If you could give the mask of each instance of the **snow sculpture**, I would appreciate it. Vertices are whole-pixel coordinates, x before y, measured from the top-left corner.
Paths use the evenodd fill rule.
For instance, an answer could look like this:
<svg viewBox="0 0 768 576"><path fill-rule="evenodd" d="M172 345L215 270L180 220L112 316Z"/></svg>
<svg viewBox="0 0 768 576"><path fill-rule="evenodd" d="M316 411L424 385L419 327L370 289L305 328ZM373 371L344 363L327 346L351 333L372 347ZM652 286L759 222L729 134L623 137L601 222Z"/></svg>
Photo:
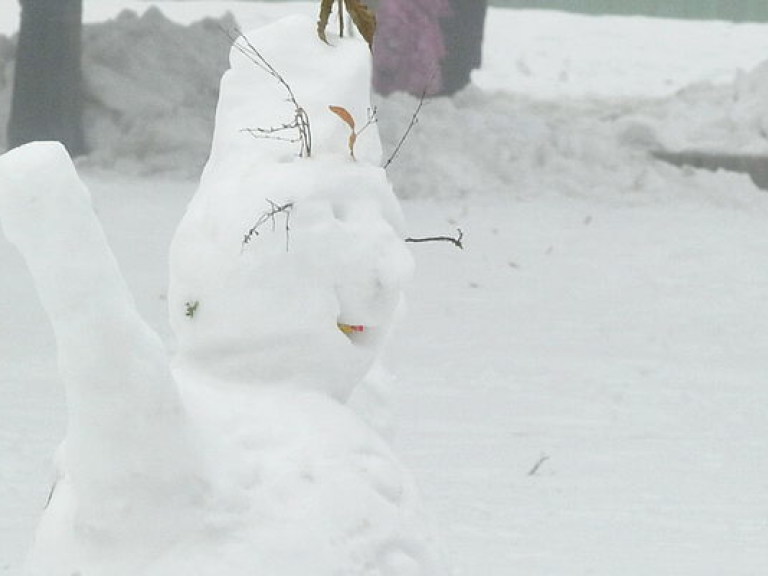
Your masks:
<svg viewBox="0 0 768 576"><path fill-rule="evenodd" d="M348 150L349 129L328 107L342 106L362 125L370 110L370 54L362 40L336 40L332 47L319 41L304 18L293 18L263 29L248 39L287 82L311 121L312 157L298 158L299 146L270 138L255 138L244 130L271 127L291 120L295 111L278 82L239 51L232 50L231 67L222 80L212 151L197 193L179 227L171 252L171 283L169 297L172 324L179 337L180 351L177 368L224 379L273 384L282 380L288 385L322 390L344 400L366 372L387 330L412 261L399 235L402 228L400 209L380 164L381 147L375 124L358 137L353 161ZM270 202L277 205L294 204L290 214L277 214L274 233L271 221L245 246L242 237L271 206ZM338 323L366 327L353 343L336 327ZM199 303L192 322L187 315L187 304ZM208 355L213 349L220 358L212 363Z"/></svg>
<svg viewBox="0 0 768 576"><path fill-rule="evenodd" d="M370 365L390 324L410 262L399 235L400 211L378 162L380 149L375 127L360 138L354 161L348 153L346 127L326 106L342 105L358 119L366 116L370 54L362 41L334 39L331 47L316 39L312 21L295 17L248 35L288 81L312 120L314 156L300 159L289 143L252 138L243 128L274 125L290 112L275 82L234 49L230 69L224 77L211 156L197 194L182 221L172 247L170 307L180 349L172 372L156 335L141 321L69 157L58 143L33 143L0 156L0 216L5 234L24 254L57 336L60 368L67 393L69 427L59 455L60 478L42 518L30 556L29 573L34 576L204 576L269 574L273 576L434 576L442 574L414 485L384 442L343 403ZM268 201L293 204L288 228L267 226L245 246L242 238ZM345 334L338 325L363 325L364 331Z"/></svg>

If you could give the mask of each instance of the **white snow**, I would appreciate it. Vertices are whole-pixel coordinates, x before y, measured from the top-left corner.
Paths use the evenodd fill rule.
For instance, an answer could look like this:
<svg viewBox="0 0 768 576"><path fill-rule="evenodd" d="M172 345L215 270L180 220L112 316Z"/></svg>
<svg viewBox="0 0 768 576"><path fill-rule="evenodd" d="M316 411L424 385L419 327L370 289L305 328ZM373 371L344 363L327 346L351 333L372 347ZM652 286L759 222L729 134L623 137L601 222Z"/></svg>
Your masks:
<svg viewBox="0 0 768 576"><path fill-rule="evenodd" d="M348 149L349 127L329 110L329 105L340 106L362 121L370 108L370 60L368 50L360 51L360 41L338 41L332 46L319 43L311 20L304 38L287 27L294 21L268 27L241 49L249 54L253 47L285 78L311 123L311 157L299 158L300 144L283 141L297 137L295 129L261 139L246 131L292 122L296 111L287 100L287 88L235 48L232 53L232 67L223 78L211 155L202 177L200 189L182 221L173 245L169 301L172 324L179 337L181 365L191 364L194 371L237 381L290 382L331 390L333 395L345 399L369 368L379 344L383 341L410 269L410 257L398 236L403 230L402 215L380 163L381 148L375 124L358 138L353 159ZM337 323L366 327L362 342L353 342L337 329ZM187 315L187 303L200 303L192 323ZM287 212L267 217L273 206L288 206ZM283 48L286 36L295 39L290 51ZM227 360L211 362L210 351ZM251 233L261 217L262 226Z"/></svg>
<svg viewBox="0 0 768 576"><path fill-rule="evenodd" d="M426 106L418 126L389 173L399 192L415 197L404 202L407 233L417 236L465 230L465 252L440 244L415 246L416 273L402 320L390 339L384 362L395 378L376 377L388 384L396 453L412 468L438 524L448 560L457 574L630 575L656 574L754 576L768 571L768 504L766 356L766 198L745 176L678 169L650 160L645 152L659 141L671 146L762 152L761 133L763 71L748 72L765 57L766 26L666 21L636 18L587 18L556 13L491 11L485 67L474 77L480 88ZM0 571L17 576L51 484L51 458L63 433L64 405L56 372L52 335L23 262L7 242L0 240ZM146 180L90 169L83 174L94 195L94 205L141 312L173 348L166 316L167 246L195 185L158 176ZM267 418L279 406L302 422L310 412L345 438L352 423L327 404L287 408L278 393L266 403L210 418L233 431L253 413ZM399 96L380 103L380 128L386 149L390 149L415 108L414 100ZM265 475L273 480L295 472L277 452ZM202 16L193 2L173 3L177 18ZM234 10L284 10L288 4L239 3ZM233 467L232 481L248 481L255 472L246 465ZM386 474L376 474L376 487L391 494ZM210 405L212 398L201 392L189 406ZM356 401L369 413L378 409L361 395ZM0 11L0 22L10 22L11 3ZM206 5L214 17L224 1ZM227 530L224 514L215 528Z"/></svg>
<svg viewBox="0 0 768 576"><path fill-rule="evenodd" d="M733 81L738 71L748 71L764 60L768 45L767 24L740 24L716 21L690 21L640 17L603 16L598 17L546 11L493 9L486 25L487 43L492 49L484 52L483 66L472 79L484 90L516 91L547 99L566 97L656 97L670 95L682 88L701 82L725 83Z"/></svg>
<svg viewBox="0 0 768 576"><path fill-rule="evenodd" d="M332 38L333 45L320 41L313 19L296 15L254 31L232 49L231 68L223 78L212 151L199 189L178 229L171 251L170 316L179 344L173 374L159 338L141 320L72 163L62 144L41 142L25 145L0 156L0 218L5 234L25 258L55 333L60 375L66 392L67 428L58 459L58 475L36 532L26 568L30 575L159 576L270 573L283 576L353 574L395 576L439 576L444 573L428 519L413 481L383 440L345 402L371 368L395 314L412 262L401 235L403 217L380 162L379 134L373 125L351 155L344 123L327 108L330 101L356 116L370 107L370 51L363 40ZM295 90L304 96L301 109L312 121L312 144L299 156L283 139L255 139L240 122L277 121L284 112L284 98ZM270 200L290 207L290 229L260 230L246 246L250 208ZM291 87L276 84L271 65L297 80ZM346 325L360 327L362 334L342 332Z"/></svg>

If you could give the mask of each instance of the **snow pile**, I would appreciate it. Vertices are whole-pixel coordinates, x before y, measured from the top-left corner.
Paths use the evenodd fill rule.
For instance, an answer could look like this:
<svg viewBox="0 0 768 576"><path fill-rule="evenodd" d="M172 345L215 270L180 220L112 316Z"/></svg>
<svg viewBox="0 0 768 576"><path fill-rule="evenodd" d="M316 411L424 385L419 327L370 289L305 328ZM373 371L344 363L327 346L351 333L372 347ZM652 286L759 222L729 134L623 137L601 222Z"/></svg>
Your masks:
<svg viewBox="0 0 768 576"><path fill-rule="evenodd" d="M226 32L237 27L230 16L220 20L206 19L185 27L171 22L157 8L151 8L140 17L127 10L112 22L85 26L83 64L87 97L84 118L88 145L93 151L88 160L96 165L146 173L176 171L190 175L198 174L206 158L206 152L213 126L213 114L218 93L217 80L226 68L226 55L230 41Z"/></svg>
<svg viewBox="0 0 768 576"><path fill-rule="evenodd" d="M538 103L522 97L505 94L487 94L471 87L452 98L438 98L426 102L419 115L419 121L388 171L399 197L448 198L502 193L510 197L529 198L542 195L591 196L628 202L647 202L664 195L672 188L716 196L723 186L755 190L746 176L725 173L715 174L676 168L653 158L651 152L662 147L657 127L636 108L620 107L607 110L604 102ZM415 98L400 94L377 101L386 156L391 154L419 104Z"/></svg>
<svg viewBox="0 0 768 576"><path fill-rule="evenodd" d="M740 73L733 83L725 85L703 83L688 87L672 97L638 106L634 113L637 120L646 124L663 147L670 150L693 150L720 153L765 155L768 151L768 68L768 63L763 63L750 72Z"/></svg>
<svg viewBox="0 0 768 576"><path fill-rule="evenodd" d="M397 308L412 263L401 237L401 211L379 162L381 150L375 125L359 136L353 159L348 148L349 128L327 106L343 106L354 118L365 118L369 104L370 53L362 40L332 38L333 47L316 38L314 20L297 16L248 35L273 66L291 80L291 88L312 123L312 155L298 156L293 142L255 138L241 127L274 124L295 113L280 83L241 51L251 48L241 41L231 54L231 69L223 79L212 152L198 191L177 231L171 253L170 313L180 346L172 374L158 337L139 317L82 185L61 144L35 142L0 156L0 218L6 234L26 258L56 333L60 370L67 392L68 432L59 457L59 478L39 526L28 568L33 576L161 576L271 573L277 575L441 576L443 572L416 487L385 442L344 403L375 361ZM243 239L261 210L282 205L286 227L267 220L245 245Z"/></svg>
<svg viewBox="0 0 768 576"><path fill-rule="evenodd" d="M597 165L637 162L638 137L644 141L640 147L762 153L766 145L763 137L765 68L735 75L758 64L765 55L765 26L616 17L597 18L543 11L491 9L487 23L483 68L472 77L477 85L452 100L432 99L421 113L420 123L390 172L399 195L461 196L471 190L515 190L525 195L556 174L541 175L573 155L573 141L580 149L594 148ZM225 32L235 26L230 10L241 24L264 23L292 10L314 15L313 3L213 2L128 2L122 0L85 6L84 58L87 96L85 111L86 134L94 151L84 163L134 173L174 172L197 177L207 157L219 80L226 67L228 39ZM393 150L418 104L398 94L380 101L380 126L386 150ZM7 117L10 94L12 43L0 42L0 121ZM672 56L669 49L648 50L646 36L651 26L660 46L679 46ZM541 102L561 96L568 97L557 106ZM208 14L220 15L220 20L193 21ZM116 16L123 6L135 11ZM635 178L642 169L638 164L629 179ZM540 175L524 176L533 167ZM572 123L565 116L569 114L580 118Z"/></svg>
<svg viewBox="0 0 768 576"><path fill-rule="evenodd" d="M198 176L205 162L213 126L213 118L218 92L218 80L227 67L227 54L230 43L227 33L238 27L230 14L216 20L208 18L184 26L171 21L158 8L150 7L141 14L125 10L111 21L86 25L83 30L84 126L88 147L92 150L85 163L106 168L116 168L127 173L149 174L159 172ZM0 36L0 123L6 124L10 109L15 42ZM5 130L0 132L0 145L5 145Z"/></svg>

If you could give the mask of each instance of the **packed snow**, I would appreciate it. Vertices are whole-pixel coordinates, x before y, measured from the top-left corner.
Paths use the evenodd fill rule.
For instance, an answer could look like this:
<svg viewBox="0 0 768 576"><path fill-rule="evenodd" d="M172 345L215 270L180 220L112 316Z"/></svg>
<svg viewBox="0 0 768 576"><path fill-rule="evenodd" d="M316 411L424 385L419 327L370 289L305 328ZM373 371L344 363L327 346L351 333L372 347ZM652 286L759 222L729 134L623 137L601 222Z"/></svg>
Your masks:
<svg viewBox="0 0 768 576"><path fill-rule="evenodd" d="M296 15L252 32L235 43L221 89L212 150L200 187L179 226L170 255L169 315L179 343L173 374L158 336L141 320L72 163L61 143L38 142L22 146L0 157L0 221L7 237L24 256L55 332L59 369L66 393L67 432L59 452L57 477L34 539L27 566L30 576L104 575L251 574L264 571L280 576L358 574L397 576L439 576L444 573L429 521L411 478L381 438L346 402L371 368L395 314L412 261L403 241L401 211L380 162L381 148L374 125L351 151L348 136L327 101L355 115L370 109L370 52L364 40L336 38L333 46L319 40L311 18ZM278 88L305 95L300 108L312 130L299 155L276 136L257 139L242 127L242 121L265 125L284 114L286 92L276 91L274 66L296 81ZM286 241L275 231L248 229L256 205L284 206ZM287 113L297 115L299 105L291 100Z"/></svg>
<svg viewBox="0 0 768 576"><path fill-rule="evenodd" d="M382 361L389 373L377 367L351 403L380 429L393 428L394 453L375 441L369 466L374 489L390 494L391 469L411 468L437 525L447 562L456 574L655 574L756 576L768 570L768 468L763 457L768 436L765 304L768 199L745 175L676 168L652 159L647 152L658 147L765 153L762 99L768 73L759 63L768 52L767 26L576 16L552 12L490 10L483 68L475 76L475 85L454 98L427 102L416 128L388 173L403 201L404 232L418 237L464 230L465 251L443 244L414 246L415 275ZM9 242L0 241L0 573L18 576L57 474L53 456L64 433L65 411L52 334L25 264ZM156 132L160 140L175 138L183 152L158 144L153 158L141 159L142 137L77 167L93 194L93 204L141 314L171 349L182 352L177 374L185 373L183 355L195 335L174 339L168 321L168 305L177 329L216 332L204 316L209 287L168 295L168 246L197 184L173 173L193 174L206 128L203 120L188 140L178 136L183 123L207 113L201 99L178 124ZM248 436L243 448L280 445L262 471L266 484L307 470L286 457L305 427L323 427L343 453L361 454L341 439L362 436L360 419L311 393L298 405L277 394L253 403L234 388L197 387L185 400L206 425L224 428L227 433L196 456L232 455L239 431L249 429L251 419L272 421L277 410L289 415L290 431L280 427L267 436ZM172 2L158 3L169 18L185 26L204 16L219 18L229 9L242 27L259 26L292 10L307 11L309 3ZM239 223L233 248L258 271L259 248L304 257L298 236L286 235L280 219L273 234L270 228L243 248ZM376 102L386 158L417 106L414 98L398 95ZM364 177L359 216L367 227L381 202L375 177ZM218 534L232 534L245 499L231 498L210 528ZM233 466L219 477L244 486L258 474L247 462L224 456ZM333 216L333 193L315 189L317 225ZM279 501L263 502L251 512L262 523L289 509ZM129 3L114 1L87 16L93 23L116 16ZM264 213L264 194L255 192L248 212L229 216L239 221ZM186 90L200 90L208 65L191 66ZM239 396L237 411L205 410L230 392ZM55 248L55 224L27 238ZM0 9L0 25L12 32L15 8ZM204 217L203 194L190 204L190 217ZM397 213L374 225L401 231ZM292 532L276 530L274 541L290 546ZM287 483L284 499L305 493L300 485ZM321 322L357 323L357 313L348 319L331 314ZM202 244L207 233L217 246L218 232L194 227ZM343 542L350 547L366 540L357 529ZM329 114L329 128L344 135L344 124ZM200 301L193 318L184 315L186 302ZM169 24L151 12L144 16L170 32ZM112 75L116 86L127 67L114 64ZM319 437L304 445L311 453L321 451ZM202 178L201 191L212 185L213 168ZM274 289L254 281L254 295ZM319 467L336 479L345 469ZM66 501L67 483L53 492ZM123 16L123 27L143 21ZM354 310L372 310L364 299ZM98 253L102 239L87 248Z"/></svg>

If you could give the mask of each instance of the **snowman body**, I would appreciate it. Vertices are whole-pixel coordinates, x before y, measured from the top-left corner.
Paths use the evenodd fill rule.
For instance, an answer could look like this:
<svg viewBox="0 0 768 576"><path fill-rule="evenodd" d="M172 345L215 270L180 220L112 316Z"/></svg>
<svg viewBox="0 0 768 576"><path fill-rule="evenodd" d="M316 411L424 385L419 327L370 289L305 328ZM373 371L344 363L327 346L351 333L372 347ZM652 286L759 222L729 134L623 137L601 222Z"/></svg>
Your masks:
<svg viewBox="0 0 768 576"><path fill-rule="evenodd" d="M341 106L362 125L369 112L370 55L363 41L341 38L324 45L314 34L314 22L293 17L248 35L249 42L280 72L311 121L313 155L303 157L290 141L254 137L253 128L273 126L295 111L276 80L236 47L223 80L212 151L199 188L179 227L171 249L170 315L179 350L169 365L160 341L139 317L90 204L90 200L62 146L51 143L35 143L0 156L0 217L6 234L23 252L56 332L62 378L67 390L68 432L58 456L59 477L31 550L28 571L32 576L220 576L437 576L443 574L416 487L385 442L344 403L375 361L390 327L412 264L402 241L402 215L379 161L381 151L375 124L359 135L353 158L349 148L349 127L327 107Z"/></svg>

